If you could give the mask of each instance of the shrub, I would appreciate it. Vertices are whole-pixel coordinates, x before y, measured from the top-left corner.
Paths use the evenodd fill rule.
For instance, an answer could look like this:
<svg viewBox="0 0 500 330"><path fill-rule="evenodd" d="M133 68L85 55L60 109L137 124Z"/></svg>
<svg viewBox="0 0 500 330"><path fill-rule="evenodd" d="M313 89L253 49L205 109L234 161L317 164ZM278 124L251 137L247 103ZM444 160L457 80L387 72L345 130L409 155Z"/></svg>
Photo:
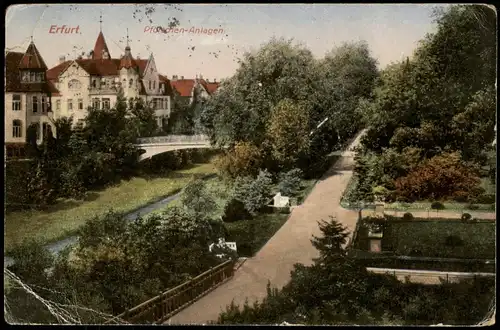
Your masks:
<svg viewBox="0 0 500 330"><path fill-rule="evenodd" d="M436 156L424 162L407 175L399 178L395 181L395 185L398 195L410 201L428 199L439 199L452 197L463 198L467 197L470 198L481 194L481 188L479 187L480 179L472 169L463 164L458 153L450 153Z"/></svg>
<svg viewBox="0 0 500 330"><path fill-rule="evenodd" d="M235 197L245 205L246 210L253 215L257 214L260 210L268 204L272 196L271 189L272 191L272 179L270 173L266 170L260 172L257 178L253 179L248 177L244 178L238 178L235 187Z"/></svg>
<svg viewBox="0 0 500 330"><path fill-rule="evenodd" d="M445 208L443 204L441 202L435 201L436 202L432 202L431 207L431 209L440 210L444 209Z"/></svg>
<svg viewBox="0 0 500 330"><path fill-rule="evenodd" d="M445 245L451 247L463 246L464 242L460 237L454 235L450 235L446 237L445 241Z"/></svg>
<svg viewBox="0 0 500 330"><path fill-rule="evenodd" d="M247 142L239 142L229 151L223 156L216 157L215 165L221 174L221 175L233 178L240 176L252 176L257 174L262 163L262 157L260 149L256 146Z"/></svg>
<svg viewBox="0 0 500 330"><path fill-rule="evenodd" d="M468 204L467 207L468 208L466 209L475 210L479 209L479 206L474 204Z"/></svg>
<svg viewBox="0 0 500 330"><path fill-rule="evenodd" d="M463 213L465 214L462 214L461 219L463 222L469 222L472 218L471 214L467 213Z"/></svg>
<svg viewBox="0 0 500 330"><path fill-rule="evenodd" d="M410 221L414 219L414 217L412 213L407 212L407 214L406 212L403 216L403 220L408 221Z"/></svg>
<svg viewBox="0 0 500 330"><path fill-rule="evenodd" d="M278 185L279 190L283 196L289 196L287 197L295 196L301 187L301 183L302 171L299 169L293 169L285 173L280 173L280 181Z"/></svg>
<svg viewBox="0 0 500 330"><path fill-rule="evenodd" d="M478 204L492 204L496 203L496 198L495 194L485 194L478 196L475 200L475 202Z"/></svg>
<svg viewBox="0 0 500 330"><path fill-rule="evenodd" d="M240 201L234 198L232 198L226 203L223 214L222 219L225 222L231 222L243 220L252 218L251 217L251 216L247 210L245 208L244 204Z"/></svg>

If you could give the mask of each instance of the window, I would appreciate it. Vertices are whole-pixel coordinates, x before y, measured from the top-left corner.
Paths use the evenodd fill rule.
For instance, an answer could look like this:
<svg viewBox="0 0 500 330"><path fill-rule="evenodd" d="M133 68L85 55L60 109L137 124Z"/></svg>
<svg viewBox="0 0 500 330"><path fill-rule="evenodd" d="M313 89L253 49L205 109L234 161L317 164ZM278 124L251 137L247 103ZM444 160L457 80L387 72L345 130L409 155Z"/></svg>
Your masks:
<svg viewBox="0 0 500 330"><path fill-rule="evenodd" d="M106 80L105 79L101 79L101 84L100 82L101 88L107 87L106 86Z"/></svg>
<svg viewBox="0 0 500 330"><path fill-rule="evenodd" d="M78 110L83 110L84 106L83 103L83 99L78 99Z"/></svg>
<svg viewBox="0 0 500 330"><path fill-rule="evenodd" d="M100 99L96 98L95 97L92 101L92 106L93 108L98 110L99 108L100 110Z"/></svg>
<svg viewBox="0 0 500 330"><path fill-rule="evenodd" d="M56 110L60 110L61 108L61 102L62 101L58 100L56 102Z"/></svg>
<svg viewBox="0 0 500 330"><path fill-rule="evenodd" d="M45 73L43 72L39 72L41 73L38 73L39 78L38 78L40 82L46 81L45 80Z"/></svg>
<svg viewBox="0 0 500 330"><path fill-rule="evenodd" d="M30 72L30 82L35 82L36 80L36 73L34 72Z"/></svg>
<svg viewBox="0 0 500 330"><path fill-rule="evenodd" d="M79 80L74 79L68 82L68 88L71 90L79 90L81 88L81 84Z"/></svg>
<svg viewBox="0 0 500 330"><path fill-rule="evenodd" d="M13 123L13 137L19 138L22 137L22 124L20 120L14 120Z"/></svg>
<svg viewBox="0 0 500 330"><path fill-rule="evenodd" d="M93 79L92 82L92 87L95 88L96 88L96 79Z"/></svg>
<svg viewBox="0 0 500 330"><path fill-rule="evenodd" d="M47 97L43 96L41 98L41 109L42 113L45 113L46 111L47 106L46 102L46 98Z"/></svg>
<svg viewBox="0 0 500 330"><path fill-rule="evenodd" d="M155 97L153 100L152 98L151 107L154 111L155 110L157 109L157 100Z"/></svg>
<svg viewBox="0 0 500 330"><path fill-rule="evenodd" d="M129 82L129 88L132 88L133 86L133 79L130 79Z"/></svg>
<svg viewBox="0 0 500 330"><path fill-rule="evenodd" d="M21 109L21 95L15 94L14 93L12 100L12 110L15 111L20 111Z"/></svg>
<svg viewBox="0 0 500 330"><path fill-rule="evenodd" d="M156 87L156 81L153 81L153 89L157 88Z"/></svg>
<svg viewBox="0 0 500 330"><path fill-rule="evenodd" d="M30 80L30 75L28 71L23 71L21 74L21 78L22 82L29 82Z"/></svg>
<svg viewBox="0 0 500 330"><path fill-rule="evenodd" d="M149 83L149 90L151 90L152 84L151 86L152 82L150 80Z"/></svg>
<svg viewBox="0 0 500 330"><path fill-rule="evenodd" d="M37 96L33 96L32 99L32 111L33 113L37 113L38 111L38 100Z"/></svg>
<svg viewBox="0 0 500 330"><path fill-rule="evenodd" d="M68 111L72 111L73 109L73 101L72 99L68 99L67 101L67 105Z"/></svg>
<svg viewBox="0 0 500 330"><path fill-rule="evenodd" d="M110 109L110 99L108 98L104 98L102 99L103 109Z"/></svg>

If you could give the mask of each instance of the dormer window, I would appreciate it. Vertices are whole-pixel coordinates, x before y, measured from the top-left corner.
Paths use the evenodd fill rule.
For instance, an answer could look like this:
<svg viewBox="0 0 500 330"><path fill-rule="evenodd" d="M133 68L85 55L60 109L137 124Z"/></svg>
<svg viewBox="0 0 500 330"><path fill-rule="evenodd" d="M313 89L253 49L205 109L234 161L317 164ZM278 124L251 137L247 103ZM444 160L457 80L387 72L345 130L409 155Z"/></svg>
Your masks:
<svg viewBox="0 0 500 330"><path fill-rule="evenodd" d="M45 80L45 76L44 72L24 71L22 71L21 74L21 82L24 83L35 83L44 82Z"/></svg>
<svg viewBox="0 0 500 330"><path fill-rule="evenodd" d="M95 77L92 81L92 87L95 88L96 88L97 83Z"/></svg>

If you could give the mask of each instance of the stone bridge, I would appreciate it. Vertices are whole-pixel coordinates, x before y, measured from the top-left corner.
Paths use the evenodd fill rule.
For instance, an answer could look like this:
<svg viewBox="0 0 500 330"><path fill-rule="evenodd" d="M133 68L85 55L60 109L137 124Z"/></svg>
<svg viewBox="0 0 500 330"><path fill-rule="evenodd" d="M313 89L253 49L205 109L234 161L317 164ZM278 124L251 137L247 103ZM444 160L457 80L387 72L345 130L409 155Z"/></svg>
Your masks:
<svg viewBox="0 0 500 330"><path fill-rule="evenodd" d="M203 148L213 148L207 135L170 135L168 136L142 138L138 139L136 146L140 149L145 150L145 153L140 155L139 162L150 158L154 156L165 152L184 149Z"/></svg>

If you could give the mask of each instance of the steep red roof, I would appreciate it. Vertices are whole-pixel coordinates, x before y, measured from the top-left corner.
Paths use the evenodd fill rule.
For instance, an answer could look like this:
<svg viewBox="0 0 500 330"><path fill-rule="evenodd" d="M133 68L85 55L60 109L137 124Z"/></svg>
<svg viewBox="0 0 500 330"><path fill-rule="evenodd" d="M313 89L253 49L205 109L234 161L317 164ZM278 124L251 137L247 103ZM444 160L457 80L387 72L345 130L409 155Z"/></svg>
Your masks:
<svg viewBox="0 0 500 330"><path fill-rule="evenodd" d="M195 84L195 79L181 79L179 80L171 80L171 84L172 88L176 90L179 94L180 96L185 97L190 97Z"/></svg>
<svg viewBox="0 0 500 330"><path fill-rule="evenodd" d="M120 59L101 59L97 60L93 59L79 59L75 60L86 72L92 75L105 76L110 76L119 75L119 70L122 60ZM66 61L47 71L47 78L50 80L57 80L59 76L73 61ZM147 64L147 60L143 60L133 59L133 63L139 68L139 73L142 77Z"/></svg>
<svg viewBox="0 0 500 330"><path fill-rule="evenodd" d="M36 69L47 70L47 67L42 57L33 42L31 42L19 63L19 69Z"/></svg>
<svg viewBox="0 0 500 330"><path fill-rule="evenodd" d="M92 58L95 59L102 59L103 51L107 52L109 57L107 58L111 58L111 55L108 48L103 35L102 30L99 34L94 47Z"/></svg>
<svg viewBox="0 0 500 330"><path fill-rule="evenodd" d="M219 83L215 82L207 82L206 80L202 79L201 78L200 82L205 88L209 94L213 94L217 89L219 87Z"/></svg>
<svg viewBox="0 0 500 330"><path fill-rule="evenodd" d="M43 92L48 93L56 90L51 88L48 82L24 83L21 82L21 77L20 73L19 64L24 56L24 53L14 52L8 52L5 57L5 78L6 82L5 91L8 92Z"/></svg>

